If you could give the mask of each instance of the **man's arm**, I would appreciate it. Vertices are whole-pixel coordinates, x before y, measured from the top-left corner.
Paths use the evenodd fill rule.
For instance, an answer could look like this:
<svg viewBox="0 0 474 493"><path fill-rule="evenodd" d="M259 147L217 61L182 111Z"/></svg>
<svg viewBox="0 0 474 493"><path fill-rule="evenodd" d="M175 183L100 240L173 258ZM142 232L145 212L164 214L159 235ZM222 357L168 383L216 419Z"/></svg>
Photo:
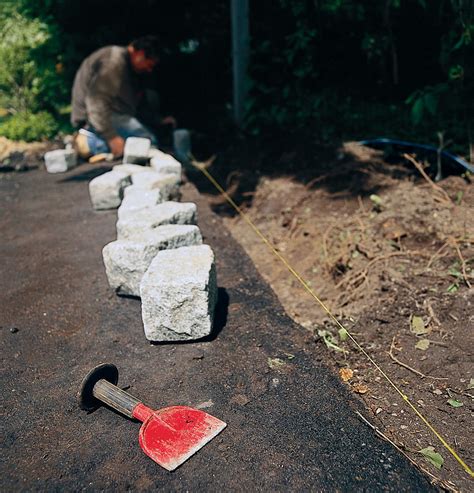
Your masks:
<svg viewBox="0 0 474 493"><path fill-rule="evenodd" d="M173 116L170 115L163 118L162 118L160 123L163 125L170 125L174 128L172 129L176 129L177 125L177 122L174 116Z"/></svg>
<svg viewBox="0 0 474 493"><path fill-rule="evenodd" d="M113 137L107 141L110 150L114 157L118 157L123 156L125 144L125 140L121 137L119 135L115 135L117 136Z"/></svg>

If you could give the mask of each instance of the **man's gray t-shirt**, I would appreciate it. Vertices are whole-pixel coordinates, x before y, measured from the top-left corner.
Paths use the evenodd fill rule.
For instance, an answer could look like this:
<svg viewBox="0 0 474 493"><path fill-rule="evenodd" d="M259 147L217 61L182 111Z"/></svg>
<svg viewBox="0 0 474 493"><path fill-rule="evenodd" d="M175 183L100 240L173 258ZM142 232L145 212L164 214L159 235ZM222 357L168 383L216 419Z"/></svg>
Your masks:
<svg viewBox="0 0 474 493"><path fill-rule="evenodd" d="M131 66L128 52L126 47L112 46L107 46L96 51L83 61L75 77L72 92L72 108L71 121L74 126L79 126L87 122L107 141L117 135L112 125L111 118L112 113L125 114L135 116L139 101L143 91Z"/></svg>

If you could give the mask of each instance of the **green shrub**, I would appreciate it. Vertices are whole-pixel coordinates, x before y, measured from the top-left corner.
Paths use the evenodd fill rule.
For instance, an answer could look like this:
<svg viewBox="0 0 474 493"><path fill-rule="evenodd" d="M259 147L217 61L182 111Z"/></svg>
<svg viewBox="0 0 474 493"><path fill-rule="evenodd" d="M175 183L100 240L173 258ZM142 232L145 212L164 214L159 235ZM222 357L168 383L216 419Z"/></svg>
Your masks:
<svg viewBox="0 0 474 493"><path fill-rule="evenodd" d="M55 119L50 113L46 112L32 113L24 111L15 114L4 121L0 124L0 135L12 140L23 140L29 142L52 138L58 133L58 125Z"/></svg>
<svg viewBox="0 0 474 493"><path fill-rule="evenodd" d="M37 20L29 20L15 12L2 16L0 24L0 100L2 106L18 111L31 111L36 105L38 78L38 65L31 57L32 50L44 44L48 38L46 27Z"/></svg>
<svg viewBox="0 0 474 493"><path fill-rule="evenodd" d="M0 0L0 107L6 108L12 112L37 112L43 110L54 111L68 99L69 86L65 83L64 78L61 54L62 48L57 26L40 20L36 18L29 18L18 10L20 6L8 1L4 3Z"/></svg>

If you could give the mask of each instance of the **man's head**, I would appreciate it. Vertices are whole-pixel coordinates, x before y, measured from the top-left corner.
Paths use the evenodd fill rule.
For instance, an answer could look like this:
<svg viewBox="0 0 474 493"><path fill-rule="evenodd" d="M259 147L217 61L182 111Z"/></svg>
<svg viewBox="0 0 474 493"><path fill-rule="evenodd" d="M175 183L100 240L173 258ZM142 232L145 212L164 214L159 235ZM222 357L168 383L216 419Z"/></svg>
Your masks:
<svg viewBox="0 0 474 493"><path fill-rule="evenodd" d="M157 38L154 36L144 36L146 37L139 38L131 42L127 47L129 54L132 67L135 72L140 74L152 72L159 60L159 56L157 46Z"/></svg>

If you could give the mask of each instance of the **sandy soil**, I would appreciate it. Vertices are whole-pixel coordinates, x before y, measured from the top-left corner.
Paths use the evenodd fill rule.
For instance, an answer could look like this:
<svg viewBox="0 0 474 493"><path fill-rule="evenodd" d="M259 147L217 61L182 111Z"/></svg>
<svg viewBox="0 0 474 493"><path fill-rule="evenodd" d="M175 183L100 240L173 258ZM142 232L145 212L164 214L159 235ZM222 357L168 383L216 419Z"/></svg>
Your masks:
<svg viewBox="0 0 474 493"><path fill-rule="evenodd" d="M25 171L36 168L40 165L41 160L44 153L53 148L57 147L57 144L50 142L35 142L29 143L12 141L4 137L0 136L0 171L9 171L13 170L18 171Z"/></svg>

